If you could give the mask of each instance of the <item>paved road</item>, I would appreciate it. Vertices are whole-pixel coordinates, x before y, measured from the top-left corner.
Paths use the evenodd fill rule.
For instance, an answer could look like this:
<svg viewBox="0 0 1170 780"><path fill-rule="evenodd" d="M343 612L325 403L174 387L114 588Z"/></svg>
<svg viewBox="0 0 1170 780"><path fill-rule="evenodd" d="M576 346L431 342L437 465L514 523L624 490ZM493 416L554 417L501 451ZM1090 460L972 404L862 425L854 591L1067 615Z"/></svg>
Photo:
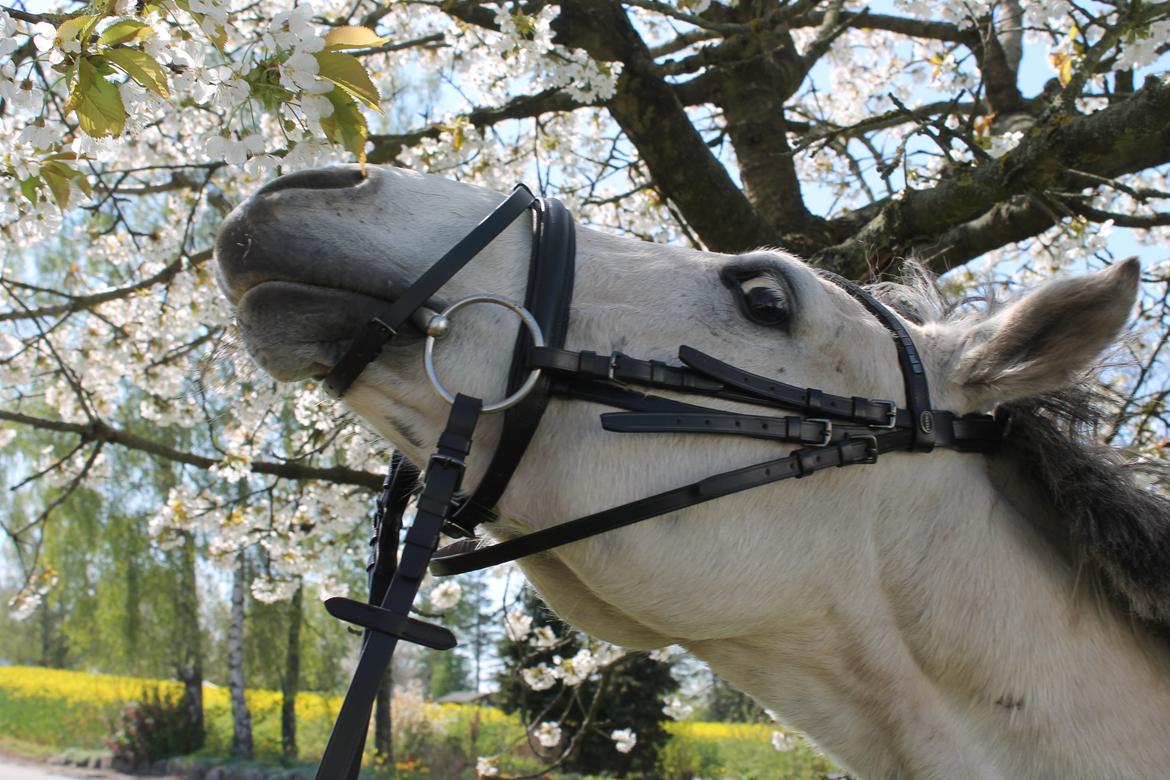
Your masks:
<svg viewBox="0 0 1170 780"><path fill-rule="evenodd" d="M132 780L129 776L103 770L74 768L70 767L53 767L25 761L8 756L0 755L0 780L83 780L90 779L113 780Z"/></svg>

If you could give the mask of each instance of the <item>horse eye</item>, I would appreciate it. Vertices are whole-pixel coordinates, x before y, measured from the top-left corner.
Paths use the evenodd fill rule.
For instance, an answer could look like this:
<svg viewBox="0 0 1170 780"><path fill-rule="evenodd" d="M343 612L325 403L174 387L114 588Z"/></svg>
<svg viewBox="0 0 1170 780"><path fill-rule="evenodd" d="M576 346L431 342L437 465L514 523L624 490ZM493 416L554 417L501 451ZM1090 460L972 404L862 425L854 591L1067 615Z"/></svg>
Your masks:
<svg viewBox="0 0 1170 780"><path fill-rule="evenodd" d="M786 283L771 273L756 272L748 274L738 274L739 278L729 278L730 274L724 277L725 284L732 290L741 313L751 321L762 326L787 328L791 314L790 297Z"/></svg>
<svg viewBox="0 0 1170 780"><path fill-rule="evenodd" d="M771 285L762 285L751 287L744 285L743 292L746 315L752 320L762 325L769 326L780 326L786 324L789 314L787 301L783 290Z"/></svg>

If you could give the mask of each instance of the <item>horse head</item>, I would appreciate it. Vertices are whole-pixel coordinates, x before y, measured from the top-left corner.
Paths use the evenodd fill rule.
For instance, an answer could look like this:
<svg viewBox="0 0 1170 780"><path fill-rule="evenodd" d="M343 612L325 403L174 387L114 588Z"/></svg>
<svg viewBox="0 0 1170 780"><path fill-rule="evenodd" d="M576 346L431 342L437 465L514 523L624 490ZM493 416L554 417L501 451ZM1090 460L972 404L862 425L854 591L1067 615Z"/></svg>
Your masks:
<svg viewBox="0 0 1170 780"><path fill-rule="evenodd" d="M1132 777L1170 763L1166 714L1170 709L1170 657L1114 609L1086 609L1077 593L1077 565L1043 529L1061 523L1041 490L1020 486L1023 455L987 456L939 450L931 454L889 453L873 465L827 471L724 498L521 560L521 567L552 607L568 621L604 639L636 649L681 643L856 770L881 777L1112 776L1120 764L1079 754L1074 745L1107 738L1128 752ZM221 286L234 305L247 349L261 366L280 381L320 380L340 358L357 328L383 309L502 200L498 192L390 168L343 167L281 176L236 209L221 229L216 250ZM853 297L792 255L767 249L733 256L645 243L578 227L576 279L566 346L677 363L679 346L689 345L749 372L832 393L904 403L903 379L891 333ZM964 415L1057 391L1088 368L1124 327L1138 289L1139 267L1129 260L1092 275L1056 280L987 316L946 312L930 291L892 284L874 291L898 313L922 355L935 407ZM777 455L786 446L754 438L611 433L600 428L598 404L554 399L499 505L486 534L504 540ZM431 390L422 366L422 330L407 328L361 373L343 401L416 463L424 463L450 407ZM462 310L436 352L445 386L489 400L502 397L519 323L497 306ZM436 293L432 309L482 292L522 301L528 274L532 226L521 218ZM1124 724L1056 726L1064 714L1114 701L1122 689L1132 696ZM498 417L480 422L466 480L476 485L500 439ZM1164 620L1170 609L1140 588L1170 588L1164 576L1134 586L1128 607ZM1170 561L1165 517L1147 529ZM760 409L731 400L720 408L755 413ZM1052 739L1038 748L1037 731Z"/></svg>

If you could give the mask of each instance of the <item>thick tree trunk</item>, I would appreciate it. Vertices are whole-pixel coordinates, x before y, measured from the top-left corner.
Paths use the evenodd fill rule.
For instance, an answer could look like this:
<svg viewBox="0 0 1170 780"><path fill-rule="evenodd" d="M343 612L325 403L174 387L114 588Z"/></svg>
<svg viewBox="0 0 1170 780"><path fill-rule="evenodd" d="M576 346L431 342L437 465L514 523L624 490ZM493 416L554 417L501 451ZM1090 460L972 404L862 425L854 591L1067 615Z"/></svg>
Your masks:
<svg viewBox="0 0 1170 780"><path fill-rule="evenodd" d="M197 745L202 747L205 737L205 729L203 695L202 654L196 568L196 544L193 535L187 534L179 554L180 558L180 581L176 597L177 624L180 628L177 676L184 686L183 700L186 705Z"/></svg>
<svg viewBox="0 0 1170 780"><path fill-rule="evenodd" d="M375 706L374 735L376 756L379 764L386 766L393 766L392 711L392 697L393 677L392 670L388 668L384 674L378 690Z"/></svg>
<svg viewBox="0 0 1170 780"><path fill-rule="evenodd" d="M287 761L295 761L297 757L296 724L295 704L299 688L300 642L303 602L303 583L301 583L293 595L289 607L289 623L287 640L286 659L282 688L281 722L282 754Z"/></svg>
<svg viewBox="0 0 1170 780"><path fill-rule="evenodd" d="M244 632L245 606L244 591L246 575L244 553L239 553L236 570L233 575L230 622L227 636L228 646L228 677L233 719L233 735L231 749L231 755L250 759L253 754L253 744L250 715L245 698L244 653Z"/></svg>

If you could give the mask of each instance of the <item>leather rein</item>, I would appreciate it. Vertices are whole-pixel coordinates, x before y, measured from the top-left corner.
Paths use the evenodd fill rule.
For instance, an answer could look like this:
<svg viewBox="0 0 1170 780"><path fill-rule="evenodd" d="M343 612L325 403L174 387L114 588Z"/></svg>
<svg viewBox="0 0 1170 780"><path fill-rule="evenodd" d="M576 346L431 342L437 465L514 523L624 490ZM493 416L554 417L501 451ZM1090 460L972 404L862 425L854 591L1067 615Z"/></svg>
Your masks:
<svg viewBox="0 0 1170 780"><path fill-rule="evenodd" d="M679 347L679 366L633 356L564 350L574 278L575 250L574 224L565 207L554 199L538 198L520 184L497 208L413 283L384 313L364 324L324 382L328 394L339 398L407 322L425 315L427 373L437 393L452 405L447 424L424 471L419 492L419 469L396 452L376 505L370 542L368 602L337 597L326 600L326 609L336 617L364 628L361 655L316 775L317 780L356 779L371 711L381 679L399 639L446 651L457 644L450 630L409 616L425 574L452 575L497 565L734 493L834 467L875 463L881 453L897 451L928 452L938 446L965 452L988 452L1002 441L1005 422L987 414L960 415L932 408L925 370L911 337L899 319L861 286L831 273L817 272L859 301L893 335L908 400L903 408L889 400L841 396L749 373L690 347ZM802 445L789 455L716 475L660 493L486 547L474 536L477 526L494 518L494 510L535 433L552 394L623 409L601 415L602 427L608 431L698 433L753 437ZM487 405L480 399L446 391L434 370L433 349L452 327L452 314L471 304L501 305L519 316L523 324L514 347L505 400ZM436 314L425 306L440 288L523 214L531 215L533 240L524 305L491 295L471 296ZM483 413L505 411L503 434L482 481L468 498L458 498L476 423ZM634 385L795 412L787 415L734 413L629 389ZM403 519L413 502L415 514L399 552L397 546ZM468 538L437 550L441 534Z"/></svg>

